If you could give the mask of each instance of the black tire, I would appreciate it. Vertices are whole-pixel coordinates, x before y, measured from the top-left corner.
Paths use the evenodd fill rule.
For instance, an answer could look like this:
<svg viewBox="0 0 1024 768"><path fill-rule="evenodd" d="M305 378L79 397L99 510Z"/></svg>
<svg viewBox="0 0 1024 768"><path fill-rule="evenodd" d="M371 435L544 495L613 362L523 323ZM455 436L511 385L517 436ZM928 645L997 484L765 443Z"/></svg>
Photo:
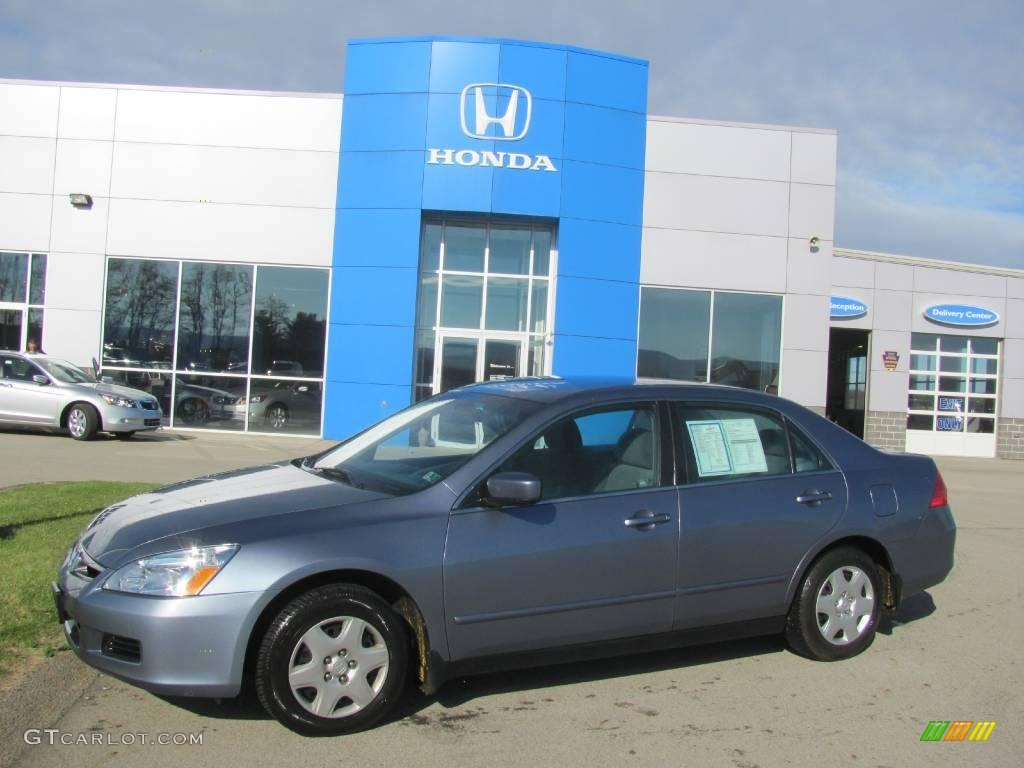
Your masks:
<svg viewBox="0 0 1024 768"><path fill-rule="evenodd" d="M113 433L115 437L121 440L127 440L133 437L135 433L134 431L128 431L126 432L119 432Z"/></svg>
<svg viewBox="0 0 1024 768"><path fill-rule="evenodd" d="M267 426L274 430L279 430L287 428L290 414L287 406L283 403L273 403L267 407L265 414L265 419Z"/></svg>
<svg viewBox="0 0 1024 768"><path fill-rule="evenodd" d="M334 584L317 588L296 598L283 608L267 629L257 654L254 676L257 696L268 713L291 730L306 735L337 735L355 732L373 726L395 708L405 690L410 644L404 621L375 593L358 585ZM293 669L309 668L316 686L300 687L293 693L288 674ZM334 644L351 645L343 637L350 627L360 632L360 651L351 651L344 647L333 649ZM380 661L368 661L361 676L362 654L374 653L379 660L382 646L386 649L386 667L371 668ZM344 694L354 685L373 696L360 706ZM327 643L330 648L322 659L306 643L312 632L317 642ZM324 707L331 707L330 696L339 696L334 706L334 716L324 716L309 710L324 701ZM366 622L366 630L359 630L358 621ZM322 675L331 674L330 681L324 681ZM314 629L322 624L321 634ZM355 665L351 673L346 665ZM331 634L337 627L338 635Z"/></svg>
<svg viewBox="0 0 1024 768"><path fill-rule="evenodd" d="M72 438L77 440L86 441L93 439L100 426L99 414L93 406L87 403L74 403L69 409L65 417L65 427Z"/></svg>
<svg viewBox="0 0 1024 768"><path fill-rule="evenodd" d="M833 661L850 658L864 651L874 640L880 616L882 597L882 582L878 567L866 553L853 547L841 547L824 553L812 564L799 588L787 617L785 634L789 645L794 652L814 660ZM863 574L863 581L856 578L857 572ZM835 613L820 611L819 606Z"/></svg>

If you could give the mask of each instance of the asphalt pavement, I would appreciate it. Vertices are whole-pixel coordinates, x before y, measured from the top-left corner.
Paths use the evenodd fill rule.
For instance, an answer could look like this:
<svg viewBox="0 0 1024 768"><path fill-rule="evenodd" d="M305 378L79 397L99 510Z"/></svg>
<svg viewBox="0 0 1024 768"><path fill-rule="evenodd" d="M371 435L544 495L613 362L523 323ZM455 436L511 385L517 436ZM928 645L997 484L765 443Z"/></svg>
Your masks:
<svg viewBox="0 0 1024 768"><path fill-rule="evenodd" d="M1024 496L1024 464L991 460L940 459L959 529L955 569L947 581L911 601L865 654L843 663L815 663L790 654L775 637L451 681L434 697L413 696L399 718L368 732L339 738L305 739L282 728L251 701L166 700L88 670L67 652L45 662L0 697L0 742L14 740L0 755L0 763L35 768L70 765L82 768L236 764L258 766L304 764L451 766L726 766L730 768L781 766L1018 766L1024 753L1023 604L1020 562L1024 536L1020 499ZM65 438L50 457L51 477L96 477L124 462L138 479L171 480L199 465L204 471L314 451L313 442L260 442L254 438L203 435L190 440L151 444L74 444ZM921 743L922 732L931 720L989 720L998 723L986 743ZM18 455L43 457L47 450L0 433L4 453L15 442ZM202 744L152 745L161 732L173 740L201 738ZM68 462L68 456L86 460L89 470Z"/></svg>

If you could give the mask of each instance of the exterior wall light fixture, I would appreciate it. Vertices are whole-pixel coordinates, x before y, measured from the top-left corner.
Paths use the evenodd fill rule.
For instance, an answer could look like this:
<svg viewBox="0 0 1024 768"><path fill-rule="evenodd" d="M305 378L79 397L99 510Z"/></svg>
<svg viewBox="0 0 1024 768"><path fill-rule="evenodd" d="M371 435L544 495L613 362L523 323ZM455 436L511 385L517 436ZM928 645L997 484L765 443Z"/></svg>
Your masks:
<svg viewBox="0 0 1024 768"><path fill-rule="evenodd" d="M91 208L93 203L92 197L90 195L82 193L70 193L69 197L71 205L77 208Z"/></svg>

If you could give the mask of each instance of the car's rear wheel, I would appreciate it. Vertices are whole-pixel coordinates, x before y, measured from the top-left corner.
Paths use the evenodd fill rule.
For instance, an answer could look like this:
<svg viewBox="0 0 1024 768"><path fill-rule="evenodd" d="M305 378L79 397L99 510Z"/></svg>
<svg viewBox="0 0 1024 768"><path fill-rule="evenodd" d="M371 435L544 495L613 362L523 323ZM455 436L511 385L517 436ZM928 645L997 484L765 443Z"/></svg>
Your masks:
<svg viewBox="0 0 1024 768"><path fill-rule="evenodd" d="M100 420L98 413L94 407L87 403L74 403L68 411L65 418L65 425L70 436L75 439L85 441L93 438L99 427Z"/></svg>
<svg viewBox="0 0 1024 768"><path fill-rule="evenodd" d="M353 584L326 585L301 595L285 606L268 627L258 653L255 668L256 693L265 709L289 729L309 735L336 735L362 730L375 724L395 707L404 690L409 654L409 640L403 620L374 592Z"/></svg>
<svg viewBox="0 0 1024 768"><path fill-rule="evenodd" d="M276 430L282 429L288 424L289 416L289 412L287 406L282 403L274 403L269 406L266 411L266 421L269 427Z"/></svg>
<svg viewBox="0 0 1024 768"><path fill-rule="evenodd" d="M881 608L881 580L876 563L860 549L842 547L823 554L809 569L794 600L787 618L786 635L790 646L795 652L816 660L831 661L849 658L862 652L874 641Z"/></svg>

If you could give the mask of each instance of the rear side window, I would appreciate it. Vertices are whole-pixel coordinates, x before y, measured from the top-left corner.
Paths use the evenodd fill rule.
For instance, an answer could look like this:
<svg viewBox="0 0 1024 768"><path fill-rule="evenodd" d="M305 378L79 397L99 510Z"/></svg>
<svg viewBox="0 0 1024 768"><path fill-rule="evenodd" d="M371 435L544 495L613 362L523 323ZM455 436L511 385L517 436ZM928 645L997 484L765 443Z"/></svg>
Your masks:
<svg viewBox="0 0 1024 768"><path fill-rule="evenodd" d="M804 472L828 470L833 468L831 463L823 453L790 422L788 426L793 450L794 468L797 473Z"/></svg>

